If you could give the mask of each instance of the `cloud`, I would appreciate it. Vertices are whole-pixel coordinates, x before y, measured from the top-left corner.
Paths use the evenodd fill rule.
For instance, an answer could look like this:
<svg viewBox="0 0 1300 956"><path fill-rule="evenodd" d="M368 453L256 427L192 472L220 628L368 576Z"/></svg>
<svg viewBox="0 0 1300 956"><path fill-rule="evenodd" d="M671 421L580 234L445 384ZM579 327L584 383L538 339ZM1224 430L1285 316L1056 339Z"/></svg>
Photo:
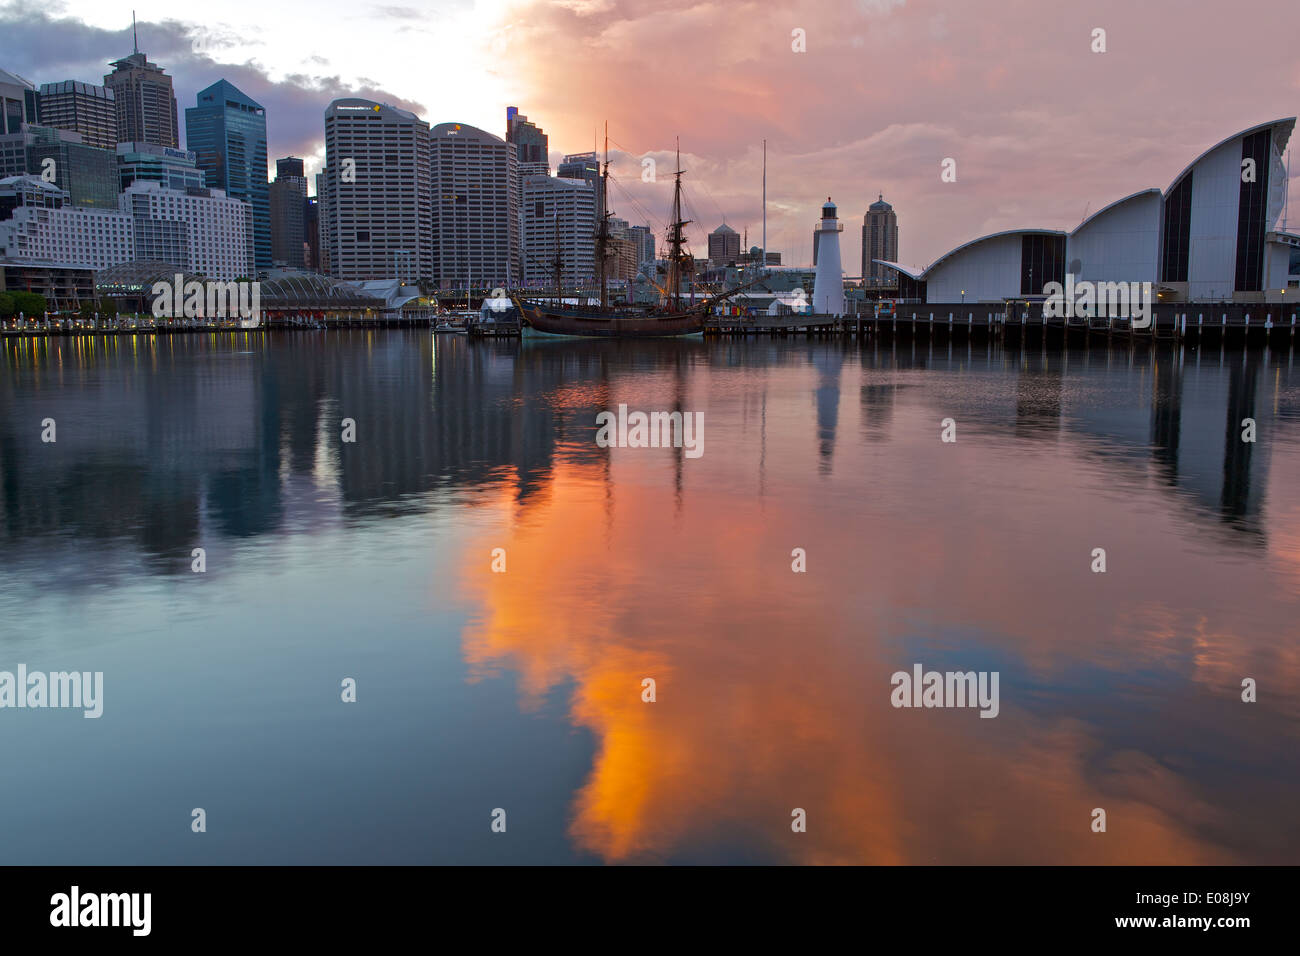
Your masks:
<svg viewBox="0 0 1300 956"><path fill-rule="evenodd" d="M143 51L172 76L183 140L185 108L194 106L197 93L220 79L226 79L267 109L268 160L291 154L309 159L309 176L323 152L323 112L331 100L344 96L366 97L421 114L427 110L423 104L385 89L379 81L364 79L350 84L336 73L293 73L275 81L258 61L221 62L222 48L237 37L229 28L203 26L171 19L156 23L140 22ZM131 29L105 30L27 4L13 3L0 8L0 27L7 39L5 68L20 74L36 84L72 79L101 84L109 63L132 50ZM329 62L318 57L312 60L326 67Z"/></svg>
<svg viewBox="0 0 1300 956"><path fill-rule="evenodd" d="M759 221L759 143L768 140L769 247L784 249L788 261L810 262L812 225L827 194L833 196L846 223L841 249L847 271L857 271L862 214L880 191L897 208L901 259L923 265L959 243L994 229L1031 225L1071 229L1091 210L1139 189L1164 185L1201 150L1254 122L1296 114L1295 71L1284 30L1263 35L1252 25L1286 18L1286 0L1242 0L1229 14L1207 1L1176 4L1102 0L1074 10L1027 0L943 5L933 0L824 4L626 0L560 4L528 0L510 5L500 16L510 27L504 59L518 76L521 109L548 130L554 144L583 144L593 126L608 118L612 136L633 155L663 152L677 135L690 156L688 183L707 190L731 225L755 232ZM958 182L941 184L938 164L947 156L958 160ZM1091 52L1091 30L1101 24L1108 32L1108 53ZM790 35L796 27L806 34L807 53L793 52ZM691 235L697 246L722 215Z"/></svg>

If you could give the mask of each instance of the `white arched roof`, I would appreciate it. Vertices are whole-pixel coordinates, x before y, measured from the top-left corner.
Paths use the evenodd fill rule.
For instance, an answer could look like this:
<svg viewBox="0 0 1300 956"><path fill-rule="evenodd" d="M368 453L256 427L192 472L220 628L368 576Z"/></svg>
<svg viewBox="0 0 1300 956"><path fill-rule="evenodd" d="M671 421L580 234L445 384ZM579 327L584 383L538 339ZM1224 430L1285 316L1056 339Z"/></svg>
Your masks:
<svg viewBox="0 0 1300 956"><path fill-rule="evenodd" d="M1251 135L1262 130L1275 127L1285 127L1285 132L1278 145L1280 150L1284 150L1298 118L1294 117L1279 119L1254 126L1227 137L1201 153L1178 174L1164 193L1166 197L1193 168L1207 156L1224 145L1236 139Z"/></svg>
<svg viewBox="0 0 1300 956"><path fill-rule="evenodd" d="M904 266L899 263L880 259L872 259L873 263L881 265L919 281L920 277L924 270L917 271Z"/></svg>
<svg viewBox="0 0 1300 956"><path fill-rule="evenodd" d="M1158 196L1163 194L1160 189L1153 187L1136 192L1117 200L1103 207L1086 218L1072 231L1071 235L1077 234L1085 227L1101 216L1112 210L1129 202L1137 199L1154 195Z"/></svg>
<svg viewBox="0 0 1300 956"><path fill-rule="evenodd" d="M935 270L940 264L967 249L990 240L1017 235L1046 235L1066 237L1066 233L1060 230L1038 229L1021 229L1005 230L978 237L956 247L937 259L923 270L922 276L927 276Z"/></svg>

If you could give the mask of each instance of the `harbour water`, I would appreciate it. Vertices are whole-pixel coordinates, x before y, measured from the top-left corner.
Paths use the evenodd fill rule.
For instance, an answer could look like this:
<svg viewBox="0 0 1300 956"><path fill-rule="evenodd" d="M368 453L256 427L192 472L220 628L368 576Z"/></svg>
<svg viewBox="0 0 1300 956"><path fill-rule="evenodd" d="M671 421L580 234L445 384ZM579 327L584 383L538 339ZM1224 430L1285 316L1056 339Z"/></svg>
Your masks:
<svg viewBox="0 0 1300 956"><path fill-rule="evenodd" d="M11 864L290 863L1293 863L1300 858L1300 371L1290 350L1173 345L1129 348L758 338L664 341L476 341L409 330L3 340L0 370L0 671L102 672L102 717L46 707L0 707L0 862ZM962 707L893 707L891 676L915 667L999 675L996 718ZM703 452L597 445L597 414L618 408L702 413ZM206 833L192 830L193 809L205 810Z"/></svg>

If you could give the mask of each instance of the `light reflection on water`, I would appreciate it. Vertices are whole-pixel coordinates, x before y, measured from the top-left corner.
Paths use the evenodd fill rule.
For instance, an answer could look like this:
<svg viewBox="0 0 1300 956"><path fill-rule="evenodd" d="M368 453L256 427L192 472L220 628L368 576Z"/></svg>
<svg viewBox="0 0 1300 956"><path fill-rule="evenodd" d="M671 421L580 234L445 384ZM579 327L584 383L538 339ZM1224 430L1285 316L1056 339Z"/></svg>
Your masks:
<svg viewBox="0 0 1300 956"><path fill-rule="evenodd" d="M381 332L4 342L0 391L0 668L103 670L105 714L0 709L0 756L11 775L0 809L11 826L5 862L1295 862L1300 657L1294 624L1300 591L1299 387L1290 352L1074 349L799 340L490 343ZM999 671L1002 713L891 708L889 676L918 662L928 669ZM692 460L671 449L598 449L596 411L617 407L704 412L704 455ZM208 810L209 833L189 833L191 807ZM1242 677L1259 680L1259 703L1240 702ZM489 832L493 808L508 810L507 834ZM357 704L339 701L342 678L357 679ZM1108 811L1106 835L1089 830L1093 807ZM791 549L805 548L808 573L791 573ZM1258 421L1258 442L1239 441L1244 417ZM1095 547L1107 549L1107 574L1089 571ZM45 417L58 421L58 442L39 441ZM790 832L794 807L807 810L808 832ZM194 547L206 549L207 573L189 571ZM356 420L357 442L340 442L341 419ZM945 417L957 421L956 443L938 440ZM505 548L507 573L491 572L492 549ZM657 681L656 703L641 702L644 677Z"/></svg>

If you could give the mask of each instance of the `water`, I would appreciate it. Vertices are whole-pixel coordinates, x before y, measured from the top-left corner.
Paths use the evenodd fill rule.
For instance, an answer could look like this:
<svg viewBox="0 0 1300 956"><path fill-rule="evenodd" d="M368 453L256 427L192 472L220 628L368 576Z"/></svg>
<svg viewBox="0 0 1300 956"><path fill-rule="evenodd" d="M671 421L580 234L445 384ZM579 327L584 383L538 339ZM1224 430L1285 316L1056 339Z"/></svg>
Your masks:
<svg viewBox="0 0 1300 956"><path fill-rule="evenodd" d="M0 380L0 669L103 671L103 717L91 721L76 710L0 709L2 863L842 862L905 863L1296 863L1300 716L1300 380L1290 352L1031 348L790 340L499 343L377 332L4 341ZM595 446L595 413L623 403L634 409L703 411L704 453ZM919 664L931 670L998 672L1001 709L993 720L972 709L891 707L891 675ZM1256 419L1258 442L1239 441L1245 417ZM1258 702L1241 701L1243 678L1258 681ZM191 832L192 809L206 810L207 832ZM342 419L354 419L356 442L340 442ZM952 417L957 441L941 442L941 419ZM1092 832L1094 808L1106 810L1107 833ZM1094 548L1105 548L1107 572L1092 572ZM494 809L506 810L506 833L491 832ZM56 420L56 442L40 441L45 418ZM344 679L356 680L356 703L341 701ZM193 549L206 550L206 572L192 572ZM806 573L792 572L793 549L805 550ZM491 571L495 548L505 549L506 573ZM806 812L806 833L791 832L794 810Z"/></svg>

